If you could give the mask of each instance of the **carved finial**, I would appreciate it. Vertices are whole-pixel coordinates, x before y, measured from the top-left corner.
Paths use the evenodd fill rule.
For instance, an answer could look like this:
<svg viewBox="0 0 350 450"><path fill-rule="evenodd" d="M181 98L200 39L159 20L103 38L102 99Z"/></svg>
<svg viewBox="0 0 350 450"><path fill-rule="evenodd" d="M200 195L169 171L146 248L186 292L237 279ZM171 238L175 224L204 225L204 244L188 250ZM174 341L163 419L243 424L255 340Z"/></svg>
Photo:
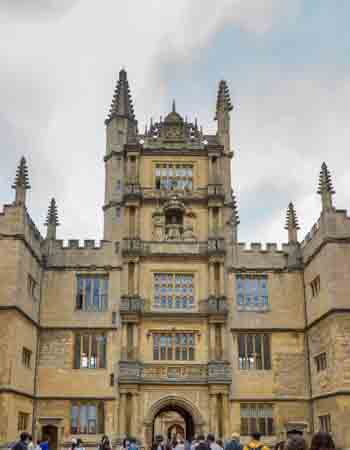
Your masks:
<svg viewBox="0 0 350 450"><path fill-rule="evenodd" d="M172 106L172 112L175 113L176 113L176 106L175 99L173 99Z"/></svg>
<svg viewBox="0 0 350 450"><path fill-rule="evenodd" d="M325 162L323 162L320 173L319 178L319 182L318 189L317 193L321 195L322 203L322 211L330 210L333 209L332 195L335 194L335 191L332 184L331 175L329 170Z"/></svg>
<svg viewBox="0 0 350 450"><path fill-rule="evenodd" d="M218 119L219 112L230 112L233 108L231 101L229 90L229 89L225 80L221 80L219 84L217 99L216 111L215 120L219 120Z"/></svg>
<svg viewBox="0 0 350 450"><path fill-rule="evenodd" d="M127 78L127 74L124 68L119 72L119 78L117 82L109 112L105 122L106 126L114 117L125 117L135 122L135 117L133 103Z"/></svg>
<svg viewBox="0 0 350 450"><path fill-rule="evenodd" d="M56 227L60 225L59 223L57 206L56 202L54 198L52 198L49 206L46 220L45 224L47 227L47 239L56 239Z"/></svg>
<svg viewBox="0 0 350 450"><path fill-rule="evenodd" d="M293 242L298 242L297 234L297 230L299 230L300 229L297 216L292 202L290 202L288 206L286 217L286 220L285 229L288 230L288 240L290 243Z"/></svg>
<svg viewBox="0 0 350 450"><path fill-rule="evenodd" d="M15 180L12 186L16 191L15 202L17 205L21 204L25 204L26 196L26 190L30 188L27 163L23 155L17 168Z"/></svg>

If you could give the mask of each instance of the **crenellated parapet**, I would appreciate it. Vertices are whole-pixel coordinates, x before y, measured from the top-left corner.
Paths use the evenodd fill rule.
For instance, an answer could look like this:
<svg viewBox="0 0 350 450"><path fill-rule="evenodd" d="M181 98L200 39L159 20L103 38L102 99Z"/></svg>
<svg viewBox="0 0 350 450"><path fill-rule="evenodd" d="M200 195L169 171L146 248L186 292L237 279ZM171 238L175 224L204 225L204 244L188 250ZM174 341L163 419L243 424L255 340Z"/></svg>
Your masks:
<svg viewBox="0 0 350 450"><path fill-rule="evenodd" d="M114 242L102 240L103 241L87 240L81 241L77 239L71 239L67 241L61 240L52 240L47 245L47 250L46 263L48 267L66 268L75 267L104 267L108 266L113 267L117 267L121 265L119 246Z"/></svg>
<svg viewBox="0 0 350 450"><path fill-rule="evenodd" d="M288 266L288 257L291 252L294 251L290 244L283 244L280 248L277 243L267 243L264 245L261 243L252 243L249 245L246 243L239 243L233 245L234 255L232 263L233 267L249 269L264 269L268 268L273 269L281 269Z"/></svg>
<svg viewBox="0 0 350 450"><path fill-rule="evenodd" d="M332 210L327 212L323 212L317 221L306 235L304 239L301 243L301 251L304 264L312 257L314 253L318 251L326 242L348 240L350 239L350 219L347 210Z"/></svg>

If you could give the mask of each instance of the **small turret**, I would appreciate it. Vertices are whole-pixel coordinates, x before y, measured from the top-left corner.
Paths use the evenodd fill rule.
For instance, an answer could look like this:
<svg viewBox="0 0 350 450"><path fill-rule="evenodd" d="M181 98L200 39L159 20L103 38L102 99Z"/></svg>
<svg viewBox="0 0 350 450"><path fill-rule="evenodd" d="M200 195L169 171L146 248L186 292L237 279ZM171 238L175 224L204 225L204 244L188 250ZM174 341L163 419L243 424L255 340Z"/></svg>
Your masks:
<svg viewBox="0 0 350 450"><path fill-rule="evenodd" d="M56 229L59 225L57 205L55 200L56 199L52 198L49 207L47 217L45 224L47 226L47 230L46 239L49 240L55 240L56 238Z"/></svg>
<svg viewBox="0 0 350 450"><path fill-rule="evenodd" d="M16 190L15 199L15 205L25 205L26 199L26 190L30 188L27 163L24 156L22 156L16 172L16 176L12 188Z"/></svg>
<svg viewBox="0 0 350 450"><path fill-rule="evenodd" d="M323 162L320 173L319 178L319 184L317 193L321 195L322 207L322 212L332 210L333 206L332 195L335 194L335 191L332 184L331 175L329 170L325 162Z"/></svg>
<svg viewBox="0 0 350 450"><path fill-rule="evenodd" d="M300 229L297 216L292 202L290 202L287 210L286 219L285 229L288 230L288 242L291 243L296 243L298 242L297 231Z"/></svg>

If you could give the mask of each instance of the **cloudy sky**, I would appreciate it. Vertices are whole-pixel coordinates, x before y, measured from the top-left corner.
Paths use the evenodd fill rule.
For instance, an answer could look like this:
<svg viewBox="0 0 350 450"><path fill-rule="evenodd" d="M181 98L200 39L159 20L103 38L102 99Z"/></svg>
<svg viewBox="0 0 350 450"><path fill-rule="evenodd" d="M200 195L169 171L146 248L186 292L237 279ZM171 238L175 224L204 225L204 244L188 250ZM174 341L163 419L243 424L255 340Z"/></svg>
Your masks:
<svg viewBox="0 0 350 450"><path fill-rule="evenodd" d="M60 238L101 238L104 182L104 120L110 103L117 74L122 65L127 68L140 130L152 114L155 119L169 111L172 98L176 98L179 112L190 117L197 116L206 131L215 131L214 115L217 85L221 78L227 79L235 108L232 115L232 144L236 154L233 163L233 185L238 197L240 219L239 240L244 241L286 241L284 226L286 208L290 200L295 203L301 226L300 238L308 231L319 215L321 201L316 193L320 165L325 159L331 171L336 191L335 203L338 208L348 208L350 204L350 160L348 156L350 139L350 29L348 25L350 2L343 0L335 2L312 0L170 0L0 0L0 144L1 154L0 177L0 204L11 203L14 194L10 188L20 156L25 155L28 160L32 188L29 194L28 205L31 214L41 231L50 197L56 196L62 226L58 234Z"/></svg>

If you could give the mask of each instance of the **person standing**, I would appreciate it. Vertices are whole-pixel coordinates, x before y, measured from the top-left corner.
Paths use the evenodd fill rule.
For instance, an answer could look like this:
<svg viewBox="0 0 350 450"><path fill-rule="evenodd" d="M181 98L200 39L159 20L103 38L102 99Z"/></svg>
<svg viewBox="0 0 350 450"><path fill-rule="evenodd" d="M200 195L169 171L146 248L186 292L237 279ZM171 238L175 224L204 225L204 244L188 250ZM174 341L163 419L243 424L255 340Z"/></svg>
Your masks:
<svg viewBox="0 0 350 450"><path fill-rule="evenodd" d="M259 432L255 432L251 434L251 438L252 438L250 442L247 446L244 447L244 450L257 450L255 449L264 450L269 450L269 448L262 443L261 440L261 433Z"/></svg>
<svg viewBox="0 0 350 450"><path fill-rule="evenodd" d="M30 434L26 432L22 432L20 435L20 440L16 443L12 449L13 450L28 450L29 438Z"/></svg>
<svg viewBox="0 0 350 450"><path fill-rule="evenodd" d="M215 435L210 433L207 436L207 442L210 448L210 450L222 450L222 448L215 440Z"/></svg>
<svg viewBox="0 0 350 450"><path fill-rule="evenodd" d="M224 450L243 450L243 447L241 443L240 442L240 436L238 433L234 432L233 434L232 432L231 439L228 441L227 441L224 447Z"/></svg>
<svg viewBox="0 0 350 450"><path fill-rule="evenodd" d="M99 450L112 450L112 447L109 439L108 436L104 435L101 440L100 444L99 445Z"/></svg>

